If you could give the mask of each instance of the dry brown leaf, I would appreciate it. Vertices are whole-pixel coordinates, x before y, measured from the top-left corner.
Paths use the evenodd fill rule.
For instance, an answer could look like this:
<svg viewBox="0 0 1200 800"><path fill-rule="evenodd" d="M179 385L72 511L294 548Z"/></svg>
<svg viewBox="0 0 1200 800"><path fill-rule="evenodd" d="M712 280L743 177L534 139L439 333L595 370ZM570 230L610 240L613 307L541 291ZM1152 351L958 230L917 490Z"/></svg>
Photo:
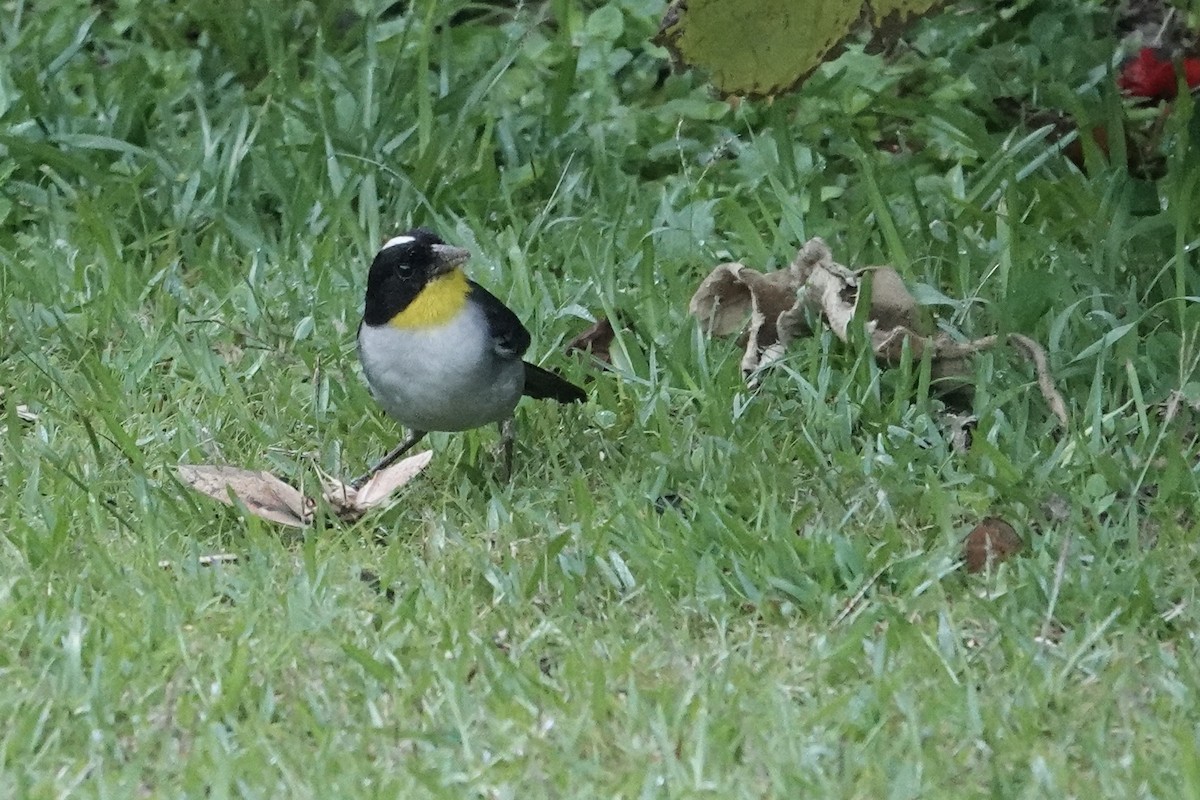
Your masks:
<svg viewBox="0 0 1200 800"><path fill-rule="evenodd" d="M964 558L967 571L973 573L979 572L1008 559L1020 552L1025 544L1009 523L997 517L989 517L982 520L968 535L964 541Z"/></svg>
<svg viewBox="0 0 1200 800"><path fill-rule="evenodd" d="M1039 389L1051 410L1064 428L1068 426L1069 420L1065 403L1054 384L1045 351L1039 343L1032 339L1021 334L1013 333L1008 336L1008 341L1019 349L1034 363Z"/></svg>
<svg viewBox="0 0 1200 800"><path fill-rule="evenodd" d="M725 336L744 329L748 317L750 322L745 343L746 351L742 361L742 370L748 374L764 365L764 353L770 361L776 359L802 323L802 316L791 314L785 324L787 330L781 343L780 318L798 305L795 280L790 268L764 274L738 263L724 263L716 267L702 282L691 299L688 308L710 335Z"/></svg>
<svg viewBox="0 0 1200 800"><path fill-rule="evenodd" d="M919 355L925 329L917 303L896 271L887 266L854 271L834 261L826 243L818 237L807 241L788 268L764 274L738 263L719 264L703 281L690 301L689 310L712 335L724 336L743 329L749 317L742 367L748 374L777 360L792 340L811 334L810 316L817 314L840 340L847 341L863 281L870 281L871 303L867 326L877 356L886 363L896 363L904 340L916 340L914 355Z"/></svg>
<svg viewBox="0 0 1200 800"><path fill-rule="evenodd" d="M742 369L753 385L757 372L780 358L791 340L812 334L811 320L820 319L842 342L848 341L864 283L869 281L870 305L864 326L877 361L888 367L901 363L906 347L914 359L930 357L933 385L953 408L967 410L971 395L967 357L1002 342L995 335L958 343L943 333L932 333L932 326L894 268L880 266L854 270L834 261L826 242L815 236L803 245L788 269L764 274L737 262L718 264L702 282L689 302L689 310L712 336L726 336L744 329ZM1065 404L1055 388L1044 350L1035 341L1019 334L1010 334L1006 341L1033 362L1043 397L1062 426L1069 424Z"/></svg>
<svg viewBox="0 0 1200 800"><path fill-rule="evenodd" d="M181 480L195 490L224 503L232 505L231 495L236 497L251 514L277 523L294 527L305 527L313 523L316 501L270 473L220 465L179 465L178 472ZM402 460L377 473L362 487L357 489L333 477L322 475L324 487L323 498L333 509L340 520L352 522L362 517L367 511L381 506L428 465L433 451L426 451Z"/></svg>
<svg viewBox="0 0 1200 800"><path fill-rule="evenodd" d="M338 516L345 521L354 521L371 509L381 506L396 492L423 471L430 462L433 451L425 451L403 459L376 473L359 489L330 476L323 476L324 498L334 509Z"/></svg>
<svg viewBox="0 0 1200 800"><path fill-rule="evenodd" d="M597 360L605 364L612 364L610 348L615 336L615 331L608 317L601 317L593 324L572 339L564 348L564 353L581 352L588 353Z"/></svg>
<svg viewBox="0 0 1200 800"><path fill-rule="evenodd" d="M221 465L179 465L178 472L181 480L197 491L228 505L234 505L232 497L236 497L253 515L281 524L296 527L304 527L311 523L313 503L298 490L268 472Z"/></svg>
<svg viewBox="0 0 1200 800"><path fill-rule="evenodd" d="M357 496L357 505L360 509L367 510L379 506L393 494L417 476L431 461L433 451L425 451L404 459L375 474L366 484L359 488Z"/></svg>
<svg viewBox="0 0 1200 800"><path fill-rule="evenodd" d="M701 282L689 302L689 313L696 317L702 327L709 336L725 336L742 329L750 312L751 304L750 290L743 285L739 273L747 267L739 263L723 263L717 265Z"/></svg>
<svg viewBox="0 0 1200 800"><path fill-rule="evenodd" d="M854 270L834 261L830 250L823 240L816 236L802 247L792 265L792 272L798 282L798 288L818 310L830 328L841 341L848 341L850 326L857 312L860 293L865 281L869 282L870 306L865 327L875 356L886 365L899 363L905 342L909 344L914 357L919 358L932 342L928 337L929 327L915 299L897 272L890 267L877 266Z"/></svg>

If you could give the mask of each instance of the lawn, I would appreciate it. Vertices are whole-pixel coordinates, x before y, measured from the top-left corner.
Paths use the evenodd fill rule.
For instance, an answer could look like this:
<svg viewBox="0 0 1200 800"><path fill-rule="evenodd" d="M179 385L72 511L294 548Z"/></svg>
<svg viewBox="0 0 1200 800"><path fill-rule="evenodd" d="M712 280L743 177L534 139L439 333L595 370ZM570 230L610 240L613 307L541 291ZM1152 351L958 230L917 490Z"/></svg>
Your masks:
<svg viewBox="0 0 1200 800"><path fill-rule="evenodd" d="M669 73L666 52L650 43L663 7L652 0L578 4L560 0L492 11L467 3L162 3L4 0L0 12L0 797L932 798L1200 797L1197 405L1200 401L1200 115L1185 96L1166 118L1119 95L1112 16L1101 2L965 4L921 22L883 53L856 40L794 95L767 102L720 102L695 73ZM498 480L494 429L431 436L432 464L387 507L345 524L320 506L312 528L283 528L191 492L177 477L177 464L230 464L271 471L310 491L322 472L351 478L403 436L371 399L353 347L369 261L386 236L418 223L473 251L470 274L515 309L534 335L529 357L588 388L585 406L522 402L513 480ZM969 453L954 448L941 399L923 392L928 360L882 371L861 340L812 335L747 387L733 340L709 339L687 312L692 291L717 262L779 269L814 235L846 265L892 264L951 336L1021 333L1042 342L1071 419L1061 430L1038 392L1033 367L1006 347L970 359L977 423ZM960 566L964 536L987 515L1009 520L1026 544L1019 556L974 575ZM1037 115L1047 109L1109 132L1110 160L1085 133L1080 168ZM618 321L610 369L563 346L601 315Z"/></svg>

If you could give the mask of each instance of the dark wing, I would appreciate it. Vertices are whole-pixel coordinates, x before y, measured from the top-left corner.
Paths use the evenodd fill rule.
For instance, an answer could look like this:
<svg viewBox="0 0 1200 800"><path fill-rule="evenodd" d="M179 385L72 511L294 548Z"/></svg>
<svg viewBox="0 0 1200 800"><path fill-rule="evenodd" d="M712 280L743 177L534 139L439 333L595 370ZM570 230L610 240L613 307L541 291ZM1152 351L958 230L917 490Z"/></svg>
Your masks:
<svg viewBox="0 0 1200 800"><path fill-rule="evenodd" d="M469 301L478 304L483 310L486 316L495 351L504 358L519 358L528 349L531 340L530 335L513 312L498 299L474 281L470 281Z"/></svg>
<svg viewBox="0 0 1200 800"><path fill-rule="evenodd" d="M523 394L535 399L552 399L562 403L583 402L586 398L586 394L583 390L554 373L532 364L524 361L525 371L525 381Z"/></svg>

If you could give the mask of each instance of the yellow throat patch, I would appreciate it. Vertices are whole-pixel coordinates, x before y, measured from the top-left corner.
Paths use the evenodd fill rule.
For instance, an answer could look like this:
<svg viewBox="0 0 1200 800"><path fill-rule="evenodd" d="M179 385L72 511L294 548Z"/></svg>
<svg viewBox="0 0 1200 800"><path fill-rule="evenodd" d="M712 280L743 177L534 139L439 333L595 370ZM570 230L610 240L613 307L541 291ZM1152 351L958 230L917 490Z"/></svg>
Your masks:
<svg viewBox="0 0 1200 800"><path fill-rule="evenodd" d="M405 308L390 319L389 325L396 328L409 329L439 326L451 321L465 306L469 289L467 278L461 269L455 268L449 272L439 276L428 282L420 292Z"/></svg>

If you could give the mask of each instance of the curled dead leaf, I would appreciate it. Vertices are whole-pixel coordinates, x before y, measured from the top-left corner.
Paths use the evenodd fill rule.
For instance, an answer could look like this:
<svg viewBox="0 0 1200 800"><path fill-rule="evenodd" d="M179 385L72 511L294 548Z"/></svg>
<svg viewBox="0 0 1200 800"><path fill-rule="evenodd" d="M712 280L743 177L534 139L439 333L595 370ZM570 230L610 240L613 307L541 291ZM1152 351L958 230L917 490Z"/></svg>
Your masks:
<svg viewBox="0 0 1200 800"><path fill-rule="evenodd" d="M612 364L610 348L615 336L615 331L611 322L607 317L600 317L597 321L573 338L564 348L564 353L569 354L575 352L587 353L600 362L606 364Z"/></svg>
<svg viewBox="0 0 1200 800"><path fill-rule="evenodd" d="M1009 523L997 517L989 517L982 520L965 538L963 555L967 571L971 573L977 573L1008 559L1020 552L1024 547L1024 542Z"/></svg>
<svg viewBox="0 0 1200 800"><path fill-rule="evenodd" d="M795 281L790 268L764 274L738 263L725 263L717 266L702 282L691 299L688 308L710 335L725 336L744 329L748 317L750 321L745 342L746 350L742 360L742 371L748 374L764 365L764 359L776 360L790 340L806 326L801 314L791 314L783 323L781 336L781 316L793 309L797 304Z"/></svg>
<svg viewBox="0 0 1200 800"><path fill-rule="evenodd" d="M270 521L293 527L304 527L311 523L313 503L298 490L270 473L222 465L180 465L177 470L181 480L195 490L228 505L234 505L234 498L242 503L251 514Z"/></svg>
<svg viewBox="0 0 1200 800"><path fill-rule="evenodd" d="M181 481L196 491L228 505L234 505L235 498L254 516L291 527L305 527L313 523L316 500L303 494L299 490L270 473L223 465L180 465L177 470ZM433 453L426 451L402 460L377 473L362 487L356 490L350 485L330 476L322 476L323 497L340 520L350 522L357 520L370 510L382 506L427 466Z"/></svg>
<svg viewBox="0 0 1200 800"><path fill-rule="evenodd" d="M1013 333L1008 336L1008 341L1019 349L1034 365L1040 391L1055 416L1063 427L1067 427L1069 420L1064 400L1055 387L1044 348L1036 341L1021 334Z"/></svg>
<svg viewBox="0 0 1200 800"><path fill-rule="evenodd" d="M408 483L427 467L432 457L432 451L425 451L401 460L374 474L364 485L356 490L352 485L328 476L323 476L324 498L343 521L354 521L370 510L386 503L397 491Z"/></svg>
<svg viewBox="0 0 1200 800"><path fill-rule="evenodd" d="M700 284L689 303L689 311L712 336L725 336L744 330L740 343L746 348L740 364L750 383L756 382L758 371L779 359L792 340L812 333L813 320L820 320L839 340L846 342L862 296L869 295L871 301L863 324L877 362L888 367L901 363L906 348L914 359L930 358L934 386L952 408L968 410L972 391L968 379L968 357L1005 340L1035 364L1039 389L1057 420L1065 427L1068 422L1065 404L1054 386L1044 349L1029 337L1012 333L1006 339L990 336L959 343L944 333L936 332L897 271L884 265L854 270L834 261L829 247L817 236L804 243L788 268L764 274L737 262L718 264Z"/></svg>

